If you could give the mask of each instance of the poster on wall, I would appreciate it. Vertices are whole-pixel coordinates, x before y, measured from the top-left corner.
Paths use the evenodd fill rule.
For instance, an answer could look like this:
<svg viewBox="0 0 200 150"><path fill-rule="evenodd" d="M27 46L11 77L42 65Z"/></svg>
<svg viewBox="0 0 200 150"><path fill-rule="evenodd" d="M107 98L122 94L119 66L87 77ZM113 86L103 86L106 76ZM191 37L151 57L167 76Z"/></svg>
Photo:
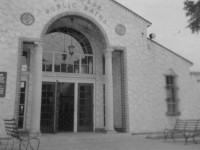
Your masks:
<svg viewBox="0 0 200 150"><path fill-rule="evenodd" d="M0 72L0 97L5 97L6 89L6 84L7 72Z"/></svg>

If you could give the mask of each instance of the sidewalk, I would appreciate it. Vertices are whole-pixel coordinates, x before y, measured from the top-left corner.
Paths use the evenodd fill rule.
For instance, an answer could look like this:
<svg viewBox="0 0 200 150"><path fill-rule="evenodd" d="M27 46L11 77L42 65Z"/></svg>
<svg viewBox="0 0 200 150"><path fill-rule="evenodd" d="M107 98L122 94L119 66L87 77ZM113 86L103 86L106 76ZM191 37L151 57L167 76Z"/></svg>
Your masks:
<svg viewBox="0 0 200 150"><path fill-rule="evenodd" d="M148 139L143 136L133 135L122 133L113 134L93 133L61 133L57 134L45 134L40 136L41 144L38 150L200 150L200 144L194 144L191 139L189 141L187 145L185 145L184 139L177 139L177 142L173 142L171 139L166 142L165 143L163 139ZM200 138L198 138L199 143L200 142Z"/></svg>

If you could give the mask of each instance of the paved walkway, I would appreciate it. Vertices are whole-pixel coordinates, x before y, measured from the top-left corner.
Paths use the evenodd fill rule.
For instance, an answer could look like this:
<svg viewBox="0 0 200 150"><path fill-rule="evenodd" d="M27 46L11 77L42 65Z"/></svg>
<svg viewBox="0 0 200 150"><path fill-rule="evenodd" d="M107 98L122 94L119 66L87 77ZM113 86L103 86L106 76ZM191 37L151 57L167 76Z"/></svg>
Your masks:
<svg viewBox="0 0 200 150"><path fill-rule="evenodd" d="M64 134L61 133L57 134L45 134L40 137L41 143L39 150L200 150L200 144L194 144L190 139L187 146L186 144L185 146L184 139L178 139L176 143L171 140L166 141L165 143L163 139L148 139L143 136L132 135L123 133L112 134L94 133L62 133ZM198 140L200 143L200 136ZM1 147L3 146L2 144Z"/></svg>

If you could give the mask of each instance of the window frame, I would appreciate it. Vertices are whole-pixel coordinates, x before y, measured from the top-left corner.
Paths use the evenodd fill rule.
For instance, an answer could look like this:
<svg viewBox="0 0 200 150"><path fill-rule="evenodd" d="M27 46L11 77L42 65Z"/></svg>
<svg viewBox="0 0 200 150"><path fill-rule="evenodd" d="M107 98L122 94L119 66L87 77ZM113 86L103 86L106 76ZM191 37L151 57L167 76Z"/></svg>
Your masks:
<svg viewBox="0 0 200 150"><path fill-rule="evenodd" d="M64 35L64 47L61 45L59 43L59 46L63 47L64 49L64 51L53 51L45 50L44 48L43 55L43 66L42 71L45 73L71 74L84 75L94 75L95 73L95 55L92 46L86 36L84 35L80 32L74 29L65 27L60 27L62 28L54 29L47 34L55 34L55 36L59 35L63 41L61 34L62 35ZM76 42L80 44L82 53L74 53L73 55L71 54L67 51L65 51L65 48L67 46L65 42L66 39L70 41L71 39L71 45L72 43L76 45L74 42ZM59 56L59 54L64 55L68 57L68 55L75 56L78 58L79 62L77 63L76 64L76 59L74 59L75 57L72 58L72 62L70 63L65 62L66 58L65 56L65 59L61 58L65 61L63 62L55 62L58 60L56 56ZM53 59L49 61L52 64L48 64L48 60L45 63L45 58L46 54L45 53L53 54L52 55ZM46 44L50 44L52 39L54 39L54 36L52 36L49 40L47 36L47 39ZM72 67L69 72L68 68L69 66L73 66ZM49 70L45 69L49 66L50 66ZM86 60L86 64L84 63L84 59ZM62 67L63 65L63 69L62 71ZM78 68L78 70L76 69L74 68Z"/></svg>
<svg viewBox="0 0 200 150"><path fill-rule="evenodd" d="M30 48L25 49L25 46L24 45L27 44L28 45L29 43L29 47L30 46L34 45L31 43L23 42L23 50L22 48L21 58L20 57L21 61L20 65L21 64L20 66L22 68L20 68L22 73L25 73L30 71ZM26 63L27 61L26 68L27 66L26 70L23 70L23 68L22 64L24 61L22 59L24 57L23 54L25 51L27 54Z"/></svg>
<svg viewBox="0 0 200 150"><path fill-rule="evenodd" d="M44 53L51 53L52 55L51 65L52 65L51 71L46 71L46 69L44 70L42 69L43 72L54 73L61 73L74 74L89 75L94 75L94 55L88 54L74 54L74 56L79 57L78 72L75 72L75 63L73 63L73 72L62 72L61 70L61 66L62 64L66 64L67 67L68 63L61 63L60 66L60 71L57 71L55 70L56 66L55 68L56 63L55 63L56 61L55 56L56 58L56 54L64 54L66 53L60 52L44 51L43 54L44 57ZM89 60L89 58L92 58L92 65L91 69L93 70L89 70L90 65L89 62L86 64L82 64L82 59L80 58L82 58L85 57ZM86 67L87 69L86 73L82 72L82 66L88 66ZM45 64L44 60L42 65L45 66L44 68L46 68L46 63L45 65L44 62ZM69 55L69 54L65 54L67 55ZM92 71L92 73L89 72Z"/></svg>
<svg viewBox="0 0 200 150"><path fill-rule="evenodd" d="M177 77L173 71L172 69L170 74L166 74L165 77L165 81L166 87L165 85L166 92L166 96L167 110L166 115L169 116L176 116L180 115L179 109L178 105L179 107L178 91L179 88L177 86Z"/></svg>
<svg viewBox="0 0 200 150"><path fill-rule="evenodd" d="M17 123L19 126L19 118L23 118L23 122L22 127L19 128L18 126L18 129L23 131L24 130L26 129L26 125L27 113L27 108L28 110L27 105L28 101L27 103L28 99L28 85L29 85L28 81L28 77L26 76L22 76L21 78L20 87L21 87L21 83L24 82L25 82L25 90L24 88L25 92L21 92L21 88L20 89L20 94L19 94L21 98L21 93L24 93L25 95L24 99L25 98L23 105L24 109L23 107L23 109L24 113L23 111L23 116L20 116L20 110L19 110L21 105L23 104L20 104L20 100L19 102L18 109L18 116Z"/></svg>

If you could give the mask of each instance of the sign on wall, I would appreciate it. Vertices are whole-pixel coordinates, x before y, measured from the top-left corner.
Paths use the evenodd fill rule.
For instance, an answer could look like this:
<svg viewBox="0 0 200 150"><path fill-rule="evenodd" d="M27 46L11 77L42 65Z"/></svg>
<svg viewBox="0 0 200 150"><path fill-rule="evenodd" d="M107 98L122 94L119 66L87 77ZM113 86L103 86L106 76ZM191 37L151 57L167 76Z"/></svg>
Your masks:
<svg viewBox="0 0 200 150"><path fill-rule="evenodd" d="M0 72L0 97L5 97L6 89L6 84L7 72Z"/></svg>

